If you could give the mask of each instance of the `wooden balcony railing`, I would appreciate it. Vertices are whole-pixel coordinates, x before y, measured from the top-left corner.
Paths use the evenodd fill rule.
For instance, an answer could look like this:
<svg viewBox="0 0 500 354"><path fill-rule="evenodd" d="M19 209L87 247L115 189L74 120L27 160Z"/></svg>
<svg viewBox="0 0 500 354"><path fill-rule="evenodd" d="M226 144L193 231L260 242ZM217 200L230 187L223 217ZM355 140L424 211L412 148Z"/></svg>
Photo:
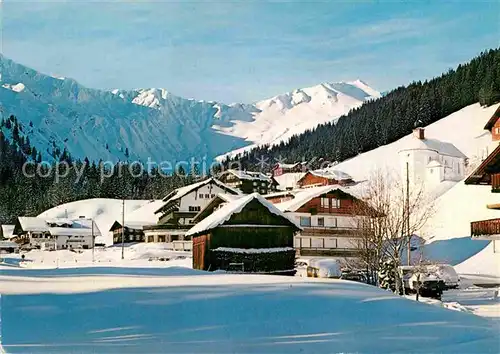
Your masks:
<svg viewBox="0 0 500 354"><path fill-rule="evenodd" d="M492 179L492 192L496 193L500 193L500 173L495 173L497 174L492 174L491 181Z"/></svg>
<svg viewBox="0 0 500 354"><path fill-rule="evenodd" d="M473 237L493 235L500 235L500 218L498 219L494 219L472 222L471 223L471 234Z"/></svg>

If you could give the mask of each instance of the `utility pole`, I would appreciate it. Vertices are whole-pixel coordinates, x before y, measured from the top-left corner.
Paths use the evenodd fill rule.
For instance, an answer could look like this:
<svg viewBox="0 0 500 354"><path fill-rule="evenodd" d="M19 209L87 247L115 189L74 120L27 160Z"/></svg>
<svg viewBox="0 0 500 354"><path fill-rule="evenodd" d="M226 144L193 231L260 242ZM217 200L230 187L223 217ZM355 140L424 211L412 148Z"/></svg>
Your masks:
<svg viewBox="0 0 500 354"><path fill-rule="evenodd" d="M93 218L91 218L92 228L92 263L94 263L94 251L95 245L94 228L94 222Z"/></svg>
<svg viewBox="0 0 500 354"><path fill-rule="evenodd" d="M409 189L410 185L409 180L409 164L410 163L406 162L406 231L408 239L407 248L407 266L411 265L411 244L410 225L410 220Z"/></svg>
<svg viewBox="0 0 500 354"><path fill-rule="evenodd" d="M123 261L124 257L124 229L125 227L124 222L125 204L125 199L122 199L122 228L121 239L122 243L121 248L121 258Z"/></svg>

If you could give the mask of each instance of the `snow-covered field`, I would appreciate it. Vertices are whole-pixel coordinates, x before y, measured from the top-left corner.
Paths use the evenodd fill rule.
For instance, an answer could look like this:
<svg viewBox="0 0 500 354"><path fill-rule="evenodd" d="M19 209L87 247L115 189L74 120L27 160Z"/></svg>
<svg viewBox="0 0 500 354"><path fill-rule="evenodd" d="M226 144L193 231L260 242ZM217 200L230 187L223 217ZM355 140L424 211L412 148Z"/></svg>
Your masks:
<svg viewBox="0 0 500 354"><path fill-rule="evenodd" d="M192 259L191 252L173 251L167 249L165 244L159 243L139 243L137 244L125 244L123 250L123 260L121 245L103 248L97 247L93 250L80 250L76 251L64 250L50 251L32 250L22 254L25 258L21 259L21 254L4 254L0 256L4 263L22 268L35 269L70 268L101 267L119 267L142 268L160 268L168 266L179 266L191 268L192 264Z"/></svg>
<svg viewBox="0 0 500 354"><path fill-rule="evenodd" d="M56 270L23 270L5 267L0 274L2 349L13 353L99 352L120 353L212 352L221 353L245 352L252 353L275 352L345 352L496 353L499 349L499 323L472 314L408 300L371 286L347 281L293 277L210 273L184 268L173 267L164 269L115 268L113 273L107 268L88 268Z"/></svg>

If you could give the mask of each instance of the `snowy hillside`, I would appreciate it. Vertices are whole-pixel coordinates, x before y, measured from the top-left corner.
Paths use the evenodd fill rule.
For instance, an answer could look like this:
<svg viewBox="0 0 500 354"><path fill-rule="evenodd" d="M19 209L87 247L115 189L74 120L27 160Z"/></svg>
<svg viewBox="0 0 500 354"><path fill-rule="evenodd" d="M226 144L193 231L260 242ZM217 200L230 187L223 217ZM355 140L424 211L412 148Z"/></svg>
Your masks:
<svg viewBox="0 0 500 354"><path fill-rule="evenodd" d="M491 152L494 145L491 140L491 134L483 129L487 121L493 114L499 105L497 104L483 109L479 104L474 104L466 107L426 127L425 132L426 137L452 143L468 157L471 165L475 165L479 161L487 156L488 152ZM414 139L412 133L393 143L392 143L359 155L353 158L340 163L333 168L347 173L352 176L355 180L361 180L368 179L372 173L378 169L388 169L395 173L400 173L400 164L398 155L398 151L408 147Z"/></svg>
<svg viewBox="0 0 500 354"><path fill-rule="evenodd" d="M195 158L200 159L204 156L210 159L220 154L254 144L275 143L325 122L336 119L367 100L380 97L379 93L359 80L348 83L325 83L310 88L300 89L252 104L225 104L209 101L199 101L178 97L163 89L115 90L111 92L86 88L69 78L56 78L40 73L0 56L0 113L4 118L14 113L23 125L22 133L30 137L31 143L44 152L51 152L54 147L65 148L75 157L87 156L90 160L123 160L127 158L126 148L130 159L162 161Z"/></svg>
<svg viewBox="0 0 500 354"><path fill-rule="evenodd" d="M437 261L449 262L454 259L459 259L466 255L470 258L457 265L457 270L463 274L478 274L500 277L500 253L493 253L493 244L485 245L484 241L470 240L470 221L484 220L499 217L498 211L487 209L486 204L499 203L498 194L491 194L491 187L485 186L468 186L461 182L444 181L436 189L429 191L435 199L433 205L435 212L420 232L421 236L431 242L428 246L430 253L426 255ZM486 123L496 110L499 104L486 108L481 108L478 104L474 104L452 114L425 128L425 136L452 143L468 156L470 165L469 172L483 159L489 154L497 143L492 142L491 134L483 129ZM400 173L400 166L398 151L408 146L413 138L411 134L397 141L359 155L351 159L338 164L334 168L350 174L355 180L362 180L369 179L372 173L378 169L387 170L391 173Z"/></svg>

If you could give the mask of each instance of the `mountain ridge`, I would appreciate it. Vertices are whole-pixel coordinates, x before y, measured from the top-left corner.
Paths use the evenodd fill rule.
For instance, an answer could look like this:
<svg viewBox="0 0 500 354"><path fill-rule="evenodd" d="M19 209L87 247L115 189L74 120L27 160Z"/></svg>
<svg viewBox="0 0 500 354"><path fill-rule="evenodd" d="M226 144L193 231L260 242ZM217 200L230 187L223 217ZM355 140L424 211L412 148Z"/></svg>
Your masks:
<svg viewBox="0 0 500 354"><path fill-rule="evenodd" d="M217 156L234 150L257 145L276 143L323 123L332 121L368 100L379 98L381 94L361 81L324 83L311 87L298 89L253 103L239 103L225 104L221 102L189 99L178 96L163 88L147 88L131 90L104 90L88 88L69 78L57 78L38 72L0 55L0 114L5 118L13 113L26 129L25 134L46 155L54 144L65 149L76 158L87 157L92 160L133 160L174 161L206 157L209 161Z"/></svg>

